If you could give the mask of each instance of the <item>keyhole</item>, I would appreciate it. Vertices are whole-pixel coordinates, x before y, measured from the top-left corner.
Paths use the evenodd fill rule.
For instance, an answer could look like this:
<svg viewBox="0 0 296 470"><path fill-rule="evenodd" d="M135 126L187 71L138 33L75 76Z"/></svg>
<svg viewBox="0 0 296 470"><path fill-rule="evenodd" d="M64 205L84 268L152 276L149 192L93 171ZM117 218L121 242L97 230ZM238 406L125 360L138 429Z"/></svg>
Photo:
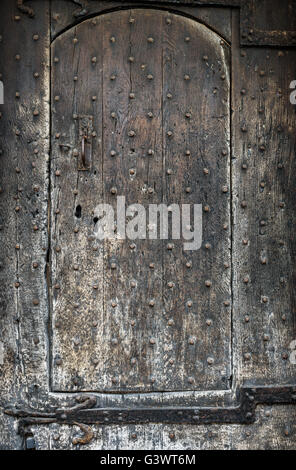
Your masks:
<svg viewBox="0 0 296 470"><path fill-rule="evenodd" d="M75 215L75 217L80 218L81 218L81 207L79 204L76 208Z"/></svg>
<svg viewBox="0 0 296 470"><path fill-rule="evenodd" d="M93 221L95 225L96 225L99 220L99 218L98 217L94 217Z"/></svg>

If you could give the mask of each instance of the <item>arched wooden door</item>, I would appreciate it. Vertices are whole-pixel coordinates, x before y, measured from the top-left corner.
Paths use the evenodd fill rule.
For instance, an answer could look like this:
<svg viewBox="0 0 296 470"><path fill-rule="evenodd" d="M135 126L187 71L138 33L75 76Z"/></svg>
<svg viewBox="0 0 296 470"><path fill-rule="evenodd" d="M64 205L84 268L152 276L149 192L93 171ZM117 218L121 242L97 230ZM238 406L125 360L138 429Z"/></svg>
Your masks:
<svg viewBox="0 0 296 470"><path fill-rule="evenodd" d="M187 17L154 9L126 9L89 19L59 36L52 45L52 122L50 255L52 300L51 321L52 386L54 391L171 391L229 389L231 373L231 231L230 172L230 61L229 46L214 32L202 24ZM202 246L199 250L184 251L184 240L128 240L99 241L95 235L95 210L98 204L107 203L116 208L117 196L125 196L127 205L139 203L146 207L150 204L203 204Z"/></svg>

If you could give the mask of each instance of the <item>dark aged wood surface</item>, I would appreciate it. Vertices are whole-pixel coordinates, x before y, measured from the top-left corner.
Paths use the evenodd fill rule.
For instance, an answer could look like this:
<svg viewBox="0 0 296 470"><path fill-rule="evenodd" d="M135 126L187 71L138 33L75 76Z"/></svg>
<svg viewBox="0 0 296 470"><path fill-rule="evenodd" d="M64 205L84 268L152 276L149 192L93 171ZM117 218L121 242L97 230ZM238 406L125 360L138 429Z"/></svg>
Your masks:
<svg viewBox="0 0 296 470"><path fill-rule="evenodd" d="M295 155L295 108L289 102L289 83L296 77L294 49L238 49L238 16L233 14L232 73L232 100L233 116L231 181L233 209L232 263L233 267L233 380L235 388L245 381L252 383L295 383L295 367L289 361L289 343L295 338L295 299L293 295L295 240L293 233L295 198L295 184L293 180ZM34 1L35 19L31 19L19 12L12 2L1 2L1 39L0 72L5 83L5 105L0 108L1 153L0 158L1 251L0 336L4 351L3 363L0 367L0 449L21 449L22 443L15 430L15 418L2 414L5 406L19 404L38 409L68 405L68 396L64 394L49 394L48 305L46 275L48 195L49 105L48 33L49 29L48 1ZM259 406L257 410L257 422L252 425L170 426L159 424L140 426L93 426L94 436L88 448L145 448L149 449L224 448L295 449L295 406ZM139 399L148 406L163 403L226 405L234 396L211 393L193 393L122 395L98 394L98 404L105 406L135 406ZM75 448L71 439L82 434L78 427L54 425L31 428L38 448ZM292 20L279 13L278 22L284 29L289 30ZM268 23L259 18L258 27L268 29Z"/></svg>
<svg viewBox="0 0 296 470"><path fill-rule="evenodd" d="M206 24L216 31L227 40L231 41L231 9L215 7L198 6L192 7L180 4L178 7L178 11L191 16ZM75 19L73 15L77 10L77 5L69 4L69 0L53 0L51 8L51 30L52 38L54 38L64 30L73 24L73 20L79 21L79 17ZM101 1L92 0L88 5L89 14L93 14L120 8L123 2ZM165 10L176 10L176 5L166 5ZM131 2L131 5L134 9L137 5L142 6L144 5L139 2ZM160 4L155 3L158 7Z"/></svg>
<svg viewBox="0 0 296 470"><path fill-rule="evenodd" d="M52 49L52 199L52 235L51 244L53 304L53 386L56 391L83 390L203 390L228 388L231 364L230 205L229 187L230 91L229 48L217 35L192 20L153 10L125 10L88 20L55 40ZM100 243L94 238L94 212L97 205L103 202L116 206L116 196L126 196L126 204L142 203L148 212L148 204L203 204L203 247L197 251L183 251L184 240L122 240ZM78 146L73 115L93 115L96 136L92 138L92 165L90 170L77 173L77 160L72 149ZM60 151L63 143L71 144L70 152Z"/></svg>

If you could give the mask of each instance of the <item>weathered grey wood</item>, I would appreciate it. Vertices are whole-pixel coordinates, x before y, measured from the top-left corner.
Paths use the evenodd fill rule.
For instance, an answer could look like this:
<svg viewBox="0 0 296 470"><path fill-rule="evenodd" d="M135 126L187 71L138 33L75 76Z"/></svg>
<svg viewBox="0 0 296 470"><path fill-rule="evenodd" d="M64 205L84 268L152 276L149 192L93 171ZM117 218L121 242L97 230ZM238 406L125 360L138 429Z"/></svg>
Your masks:
<svg viewBox="0 0 296 470"><path fill-rule="evenodd" d="M293 229L295 222L295 184L293 180L295 147L294 108L289 101L289 84L295 77L295 49L239 49L238 13L233 15L232 75L233 142L232 169L233 236L232 245L233 289L233 389L224 391L129 394L98 394L98 406L135 406L139 401L146 406L167 405L225 406L235 403L235 390L242 383L295 383L295 366L289 362L290 342L296 338L294 285L295 273L295 240ZM46 269L48 236L48 198L49 69L49 28L48 1L36 0L31 2L35 10L35 20L17 10L15 2L2 1L0 7L0 74L5 86L5 105L0 105L0 169L1 264L0 271L0 338L4 351L3 363L0 367L0 449L20 449L22 438L16 434L16 420L2 412L9 405L29 406L37 410L68 406L73 400L73 395L51 392L49 364L52 341L48 319L47 281L51 280ZM257 410L258 420L254 425L168 426L157 424L146 426L111 426L93 427L95 436L87 448L100 449L175 449L184 448L295 449L295 406L277 406L272 408L260 406ZM74 216L79 201L84 208L89 203L88 188L103 193L103 179L86 176L89 172L76 172L72 190L79 193L66 192L66 199L58 199L59 181L69 169L69 156L65 147L60 151L59 143L68 144L68 137L77 135L77 121L66 117L58 123L64 126L66 135L57 139L52 156L58 156L60 177L52 177L52 193L59 204L52 208L51 222L60 216L54 212L66 203L71 217L60 217L65 227L75 223L81 230L74 234L78 249L84 246L83 223L91 221L83 211L80 219ZM72 439L83 434L79 428L56 425L27 428L26 433L32 432L39 449L75 448ZM78 56L75 44L67 61L68 67L75 72L80 60L84 69L89 71L84 86L89 88L89 97L97 95L96 102L76 93L74 109L83 107L86 114L95 114L100 98L96 79L92 80L87 56ZM217 30L227 39L229 10L220 9L217 17L214 9L198 9L201 19ZM270 18L255 14L256 29L268 30L279 24L280 29L289 31L294 20L293 14ZM103 255L98 249L95 260L90 249L81 252L82 262L89 264L89 272L94 280L102 273ZM98 328L103 333L103 325L93 325L91 316L88 324L80 318L79 329L91 344L95 344ZM60 31L71 24L73 2L60 2L66 14L54 31ZM93 151L102 156L101 127L97 120L94 124L97 134ZM85 287L78 269L74 278L77 298ZM121 255L125 269L133 266L133 261L123 249L116 252ZM104 104L107 111L112 102L111 83ZM129 290L121 282L119 294L124 301ZM61 291L70 275L66 270L61 273ZM114 293L118 282L115 276L107 278ZM90 298L90 305L95 305L102 294L98 292ZM127 184L124 172L118 173L121 183ZM102 65L98 59L96 77L103 78L99 71ZM101 168L94 163L93 170L102 177ZM271 40L268 35L259 39L263 45ZM137 104L132 104L132 116L138 113ZM65 238L60 255L72 237ZM133 296L134 305L145 297ZM89 304L84 303L82 312L89 312ZM118 101L118 108L127 106L124 100ZM110 177L115 178L114 168L109 166ZM84 40L91 40L93 34L89 31ZM53 100L52 107L58 109L60 103ZM132 78L137 84L141 83L137 74ZM142 99L148 99L146 92L141 90ZM137 161L130 157L128 168ZM126 64L127 81L131 68ZM107 35L104 46L110 48ZM70 183L75 174L68 173ZM121 77L121 86L125 86L126 81ZM139 171L146 170L144 161ZM69 315L68 324L75 318ZM225 10L225 21L220 19ZM50 165L56 166L54 157ZM75 298L68 298L71 305ZM87 334L91 325L91 337ZM89 247L94 245L90 238Z"/></svg>
<svg viewBox="0 0 296 470"><path fill-rule="evenodd" d="M154 10L135 9L111 13L85 22L57 38L54 42L52 53L52 96L53 100L52 141L52 276L53 318L52 333L54 390L137 391L228 389L231 372L231 333L230 233L229 158L230 120L229 65L228 46L212 31L190 19ZM115 205L116 195L126 197L126 204L160 204L202 204L204 208L203 246L201 250L184 252L184 240L122 240L103 243L94 239L94 215L96 206L103 202ZM92 168L88 171L77 172L77 163L73 149L79 145L74 115L93 115L96 135L93 139ZM81 217L75 219L76 207L81 207ZM61 145L70 145L70 152Z"/></svg>
<svg viewBox="0 0 296 470"><path fill-rule="evenodd" d="M46 267L47 239L48 164L49 82L48 58L49 54L49 22L48 1L36 2L35 7L39 19L38 24L25 16L21 16L14 2L5 1L0 4L1 30L1 53L0 63L1 79L4 83L5 104L0 106L1 118L0 123L1 141L0 174L2 191L0 195L1 215L1 234L0 309L1 334L0 339L4 346L3 363L0 367L1 379L0 384L1 406L2 410L10 402L23 401L38 402L43 394L48 391L47 344L47 292L45 271ZM3 418L1 410L0 427L0 447L9 449L21 447L21 439L16 434L13 420L7 416ZM33 263L38 263L37 267L33 268Z"/></svg>
<svg viewBox="0 0 296 470"><path fill-rule="evenodd" d="M290 352L290 343L296 338L295 323L295 296L294 292L295 274L295 238L294 234L295 220L295 181L292 176L295 171L295 111L289 100L289 87L292 77L296 76L295 57L295 50L263 49L236 49L237 42L233 46L233 125L232 129L233 157L232 161L234 226L233 239L234 305L233 328L236 371L240 381L249 380L253 383L287 383L295 381L295 366L289 360Z"/></svg>

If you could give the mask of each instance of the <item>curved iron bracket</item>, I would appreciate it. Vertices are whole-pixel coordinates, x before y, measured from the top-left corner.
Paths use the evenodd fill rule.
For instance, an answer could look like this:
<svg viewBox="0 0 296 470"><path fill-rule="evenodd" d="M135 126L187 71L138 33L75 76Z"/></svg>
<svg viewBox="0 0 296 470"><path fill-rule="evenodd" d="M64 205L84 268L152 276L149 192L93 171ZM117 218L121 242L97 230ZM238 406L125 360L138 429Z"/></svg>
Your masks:
<svg viewBox="0 0 296 470"><path fill-rule="evenodd" d="M35 12L34 11L31 7L24 5L24 2L27 0L17 0L17 7L21 12L26 14L31 18L33 18L35 16Z"/></svg>
<svg viewBox="0 0 296 470"><path fill-rule="evenodd" d="M73 16L77 18L87 15L89 12L88 6L88 1L86 0L73 0L71 1L80 6L80 9L76 9L73 13Z"/></svg>
<svg viewBox="0 0 296 470"><path fill-rule="evenodd" d="M73 16L77 18L87 15L89 12L88 5L88 1L86 0L70 0L74 3L80 6L81 7L77 9L73 12ZM34 11L31 7L24 5L25 0L17 0L17 8L23 13L27 14L28 16L32 18L36 15Z"/></svg>

